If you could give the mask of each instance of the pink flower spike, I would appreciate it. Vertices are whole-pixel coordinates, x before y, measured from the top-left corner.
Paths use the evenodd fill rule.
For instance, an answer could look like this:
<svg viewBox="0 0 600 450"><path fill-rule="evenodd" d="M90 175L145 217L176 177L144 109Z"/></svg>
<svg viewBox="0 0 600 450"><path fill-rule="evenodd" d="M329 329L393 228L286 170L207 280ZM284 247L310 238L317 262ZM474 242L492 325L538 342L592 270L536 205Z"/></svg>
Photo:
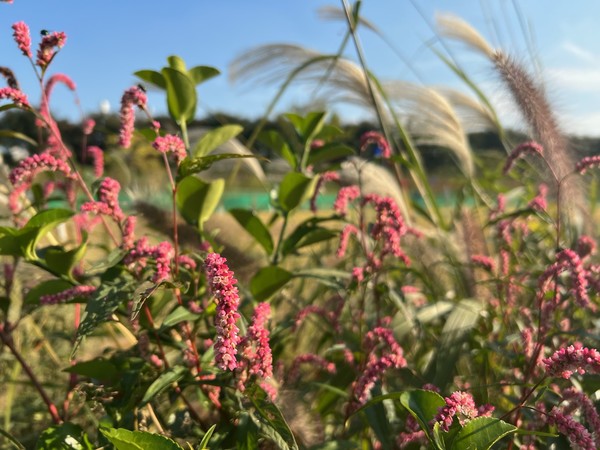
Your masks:
<svg viewBox="0 0 600 450"><path fill-rule="evenodd" d="M29 157L20 162L19 165L12 170L9 175L9 180L12 185L16 187L23 184L27 184L31 183L36 175L44 171L57 172L61 172L68 178L74 178L70 167L67 163L52 156L44 153L45 154L36 154Z"/></svg>
<svg viewBox="0 0 600 450"><path fill-rule="evenodd" d="M215 321L216 337L214 346L215 354L215 361L218 367L224 370L235 370L237 366L237 347L240 341L239 330L236 323L240 316L238 312L239 302L238 288L234 285L238 282L234 277L234 273L227 266L226 259L215 253L209 253L206 258L204 265L209 288L216 300L217 304Z"/></svg>
<svg viewBox="0 0 600 450"><path fill-rule="evenodd" d="M87 155L93 159L94 165L94 175L97 179L101 177L104 171L104 154L101 148L94 146L89 146L87 149Z"/></svg>
<svg viewBox="0 0 600 450"><path fill-rule="evenodd" d="M374 131L370 131L363 134L360 139L360 148L363 152L370 144L375 146L374 156L381 157L388 160L391 156L391 149L389 143L381 133Z"/></svg>
<svg viewBox="0 0 600 450"><path fill-rule="evenodd" d="M67 38L65 32L52 32L42 37L42 40L39 45L36 63L41 69L45 70L52 60L56 53L56 48L61 49L64 45Z"/></svg>
<svg viewBox="0 0 600 450"><path fill-rule="evenodd" d="M471 260L472 263L484 269L489 272L494 272L495 270L495 263L493 259L491 257L483 255L472 255Z"/></svg>
<svg viewBox="0 0 600 450"><path fill-rule="evenodd" d="M8 87L0 88L0 100L5 99L13 100L12 101L16 106L23 107L29 107L30 105L28 101L27 97L22 91Z"/></svg>
<svg viewBox="0 0 600 450"><path fill-rule="evenodd" d="M575 171L583 175L588 169L600 167L600 155L593 155L595 156L590 156L582 158L576 165Z"/></svg>
<svg viewBox="0 0 600 450"><path fill-rule="evenodd" d="M156 138L152 145L155 149L162 153L173 153L177 164L178 166L184 158L187 157L187 153L185 145L183 141L178 136L172 135L166 135L164 136L160 136Z"/></svg>
<svg viewBox="0 0 600 450"><path fill-rule="evenodd" d="M342 187L339 191L333 206L336 212L341 215L346 215L349 202L352 201L360 196L360 190L358 186L354 185Z"/></svg>
<svg viewBox="0 0 600 450"><path fill-rule="evenodd" d="M479 413L474 401L472 395L466 392L456 391L449 397L445 397L446 405L440 408L434 420L440 424L442 430L448 432L455 416L459 419L460 424L464 426L469 421L479 416Z"/></svg>
<svg viewBox="0 0 600 450"><path fill-rule="evenodd" d="M95 292L97 288L93 286L82 285L76 286L55 294L44 295L40 297L40 304L45 305L52 305L60 303L64 303L75 298L82 297L86 298Z"/></svg>
<svg viewBox="0 0 600 450"><path fill-rule="evenodd" d="M515 161L523 155L527 153L531 153L536 154L543 156L543 147L535 141L528 141L517 146L510 154L503 169L504 174L508 173Z"/></svg>
<svg viewBox="0 0 600 450"><path fill-rule="evenodd" d="M95 127L96 123L92 118L87 118L83 123L83 134L87 136L91 135Z"/></svg>
<svg viewBox="0 0 600 450"><path fill-rule="evenodd" d="M545 366L548 376L555 377L569 378L575 373L582 375L588 372L596 374L600 373L600 353L595 349L584 348L580 342L557 351L551 356L542 360L542 362Z"/></svg>
<svg viewBox="0 0 600 450"><path fill-rule="evenodd" d="M134 107L136 106L141 109L145 109L147 102L147 96L139 87L135 86L125 91L121 100L121 109L120 111L121 125L119 141L119 145L127 149L131 144L131 139L133 134L135 117Z"/></svg>
<svg viewBox="0 0 600 450"><path fill-rule="evenodd" d="M13 32L13 36L19 48L22 52L24 56L31 58L32 56L31 47L31 43L30 30L25 22L21 21L16 23L12 25Z"/></svg>
<svg viewBox="0 0 600 450"><path fill-rule="evenodd" d="M56 74L49 78L45 85L44 90L44 94L42 97L40 105L40 114L48 121L52 120L50 116L49 107L49 103L51 95L55 85L60 82L64 84L69 90L74 91L76 90L76 86L70 77L64 74Z"/></svg>
<svg viewBox="0 0 600 450"><path fill-rule="evenodd" d="M596 447L589 431L581 424L577 422L569 415L562 414L555 406L548 414L548 425L556 425L556 426L560 433L566 436L573 447L574 448L585 450L595 450Z"/></svg>

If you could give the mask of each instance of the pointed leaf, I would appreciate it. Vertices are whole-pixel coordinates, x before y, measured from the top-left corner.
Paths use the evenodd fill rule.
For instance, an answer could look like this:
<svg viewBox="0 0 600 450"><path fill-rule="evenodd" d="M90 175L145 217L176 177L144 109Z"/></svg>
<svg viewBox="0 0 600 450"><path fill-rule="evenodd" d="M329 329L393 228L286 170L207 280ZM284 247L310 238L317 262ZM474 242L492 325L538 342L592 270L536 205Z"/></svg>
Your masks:
<svg viewBox="0 0 600 450"><path fill-rule="evenodd" d="M197 144L196 144L192 153L193 157L201 157L206 155L221 145L236 137L238 135L243 131L243 126L232 124L230 125L225 125L212 130L204 134L199 140Z"/></svg>
<svg viewBox="0 0 600 450"><path fill-rule="evenodd" d="M267 228L256 214L252 211L241 209L233 209L229 211L245 230L253 236L257 242L261 245L268 255L269 255L273 252L274 246L271 234Z"/></svg>
<svg viewBox="0 0 600 450"><path fill-rule="evenodd" d="M188 223L201 225L214 211L219 202L223 192L225 183L223 179L218 179L210 183L206 183L193 176L188 176L180 181L177 186L178 187L176 201L179 211Z"/></svg>
<svg viewBox="0 0 600 450"><path fill-rule="evenodd" d="M282 255L287 255L295 252L300 248L338 236L340 232L335 232L320 226L319 223L330 221L330 219L324 218L310 218L296 227L296 229L288 236L285 239L282 246Z"/></svg>
<svg viewBox="0 0 600 450"><path fill-rule="evenodd" d="M454 440L452 445L451 450L489 450L497 441L506 436L517 431L517 427L513 425L496 418L486 417L481 417L472 420L468 423L459 431Z"/></svg>
<svg viewBox="0 0 600 450"><path fill-rule="evenodd" d="M137 317L147 299L151 297L161 285L148 280L143 282L137 286L132 296L133 298L133 302L131 310L130 320L135 320Z"/></svg>
<svg viewBox="0 0 600 450"><path fill-rule="evenodd" d="M163 321L161 325L161 329L166 329L185 321L193 322L202 316L199 314L195 314L189 311L186 307L182 306L177 306Z"/></svg>
<svg viewBox="0 0 600 450"><path fill-rule="evenodd" d="M343 144L331 143L318 148L312 149L308 159L308 165L314 165L350 156L355 155L355 150L351 147Z"/></svg>
<svg viewBox="0 0 600 450"><path fill-rule="evenodd" d="M261 434L271 440L282 450L298 450L298 446L295 440L294 436L280 410L274 403L270 401L265 391L256 384L255 384L245 391L256 411L250 411L250 416L253 421L258 427Z"/></svg>
<svg viewBox="0 0 600 450"><path fill-rule="evenodd" d="M185 62L180 56L176 55L171 55L167 57L167 61L169 65L169 67L175 70L185 73L187 73L187 68Z"/></svg>
<svg viewBox="0 0 600 450"><path fill-rule="evenodd" d="M250 282L250 290L257 301L262 301L266 300L282 288L292 277L291 273L277 266L270 266L260 269Z"/></svg>
<svg viewBox="0 0 600 450"><path fill-rule="evenodd" d="M285 114L285 117L293 124L295 129L302 139L303 143L310 141L320 132L324 124L326 113L324 112L310 112L304 117L294 114Z"/></svg>
<svg viewBox="0 0 600 450"><path fill-rule="evenodd" d="M53 273L59 274L71 277L73 268L79 263L84 256L87 248L87 242L83 242L80 246L66 252L62 247L49 247L41 251L39 256L46 261L47 266L53 269Z"/></svg>
<svg viewBox="0 0 600 450"><path fill-rule="evenodd" d="M121 428L117 429L109 428L100 428L100 432L115 446L116 450L184 450L181 446L174 441L164 436L152 433L140 431L131 431Z"/></svg>
<svg viewBox="0 0 600 450"><path fill-rule="evenodd" d="M196 85L198 85L216 76L220 75L220 71L214 67L206 66L196 66L187 71L190 77Z"/></svg>
<svg viewBox="0 0 600 450"><path fill-rule="evenodd" d="M80 362L68 367L63 371L70 373L77 374L86 377L100 380L110 382L116 379L120 375L117 366L110 361L101 357L92 360Z"/></svg>
<svg viewBox="0 0 600 450"><path fill-rule="evenodd" d="M291 167L296 167L298 163L296 157L285 140L278 131L272 130L268 130L270 131L265 131L260 134L260 141L270 149L286 160Z"/></svg>
<svg viewBox="0 0 600 450"><path fill-rule="evenodd" d="M181 163L178 169L178 177L181 178L206 170L215 162L228 159L249 158L265 159L254 155L231 153L221 153L223 154L218 154L199 157L192 158L186 157Z"/></svg>
<svg viewBox="0 0 600 450"><path fill-rule="evenodd" d="M434 444L433 436L430 429L429 424L435 417L438 412L438 409L446 404L444 399L438 394L432 391L420 390L406 391L401 395L400 400L401 405L404 406L417 421L422 429L427 435L431 443ZM435 444L438 449L439 445Z"/></svg>
<svg viewBox="0 0 600 450"><path fill-rule="evenodd" d="M198 450L208 450L208 444L215 430L217 425L215 424L209 428L204 435L198 447Z"/></svg>
<svg viewBox="0 0 600 450"><path fill-rule="evenodd" d="M71 210L61 209L50 209L38 213L29 220L23 229L19 230L19 238L20 244L25 250L25 255L27 259L34 260L38 259L35 249L38 243L48 232L59 224L65 222L75 214Z"/></svg>
<svg viewBox="0 0 600 450"><path fill-rule="evenodd" d="M33 139L26 135L22 133L10 130L0 130L0 138L9 138L21 140L26 142L32 145L37 147L38 143Z"/></svg>
<svg viewBox="0 0 600 450"><path fill-rule="evenodd" d="M178 123L186 122L193 118L195 114L197 98L195 86L188 74L172 68L166 67L160 70L166 82L167 92L167 100L169 112L172 118Z"/></svg>
<svg viewBox="0 0 600 450"><path fill-rule="evenodd" d="M140 404L142 406L149 402L163 391L174 383L182 379L186 373L188 369L182 366L175 366L161 374L148 388Z"/></svg>
<svg viewBox="0 0 600 450"><path fill-rule="evenodd" d="M134 72L135 76L162 89L166 89L167 85L165 79L161 73L153 70L142 70Z"/></svg>
<svg viewBox="0 0 600 450"><path fill-rule="evenodd" d="M300 205L307 197L309 189L314 182L314 180L300 173L294 172L289 172L284 178L279 186L278 199L279 204L284 211L288 212Z"/></svg>
<svg viewBox="0 0 600 450"><path fill-rule="evenodd" d="M61 449L84 450L92 450L96 447L91 444L87 435L80 426L72 423L65 423L50 427L42 432L36 444L36 450L52 450Z"/></svg>
<svg viewBox="0 0 600 450"><path fill-rule="evenodd" d="M433 383L443 389L452 379L454 375L457 362L462 346L472 333L480 318L480 314L484 307L482 303L478 301L470 299L466 299L459 302L448 317L442 331L436 354L435 362L429 369Z"/></svg>
<svg viewBox="0 0 600 450"><path fill-rule="evenodd" d="M94 331L101 324L109 320L112 315L121 304L126 302L130 299L133 292L132 282L121 278L113 281L103 283L88 301L84 317L77 331L76 337L71 354L72 359L83 339Z"/></svg>

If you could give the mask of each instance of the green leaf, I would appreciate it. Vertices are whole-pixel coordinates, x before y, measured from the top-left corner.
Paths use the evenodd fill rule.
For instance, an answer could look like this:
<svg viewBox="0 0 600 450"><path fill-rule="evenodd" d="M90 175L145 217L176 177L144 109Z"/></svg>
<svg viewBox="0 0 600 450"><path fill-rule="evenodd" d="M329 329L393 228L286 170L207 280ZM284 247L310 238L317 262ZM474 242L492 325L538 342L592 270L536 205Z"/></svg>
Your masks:
<svg viewBox="0 0 600 450"><path fill-rule="evenodd" d="M354 149L346 145L334 143L330 143L316 149L312 149L308 158L307 165L314 165L354 155L355 153Z"/></svg>
<svg viewBox="0 0 600 450"><path fill-rule="evenodd" d="M32 145L37 147L38 143L33 139L26 135L22 133L10 130L0 130L0 138L7 138L18 139L26 142Z"/></svg>
<svg viewBox="0 0 600 450"><path fill-rule="evenodd" d="M64 275L71 278L73 268L79 263L84 256L87 248L87 242L83 242L81 245L71 250L66 251L61 247L52 246L46 248L39 252L39 255L54 272L52 273Z"/></svg>
<svg viewBox="0 0 600 450"><path fill-rule="evenodd" d="M279 204L284 211L288 212L295 208L305 200L310 189L315 180L297 172L289 172L284 178L279 186L278 199Z"/></svg>
<svg viewBox="0 0 600 450"><path fill-rule="evenodd" d="M165 79L161 73L153 70L141 70L134 72L134 75L141 79L158 87L166 90L167 86Z"/></svg>
<svg viewBox="0 0 600 450"><path fill-rule="evenodd" d="M197 450L207 450L208 448L208 444L215 430L217 425L215 424L209 428L204 435L199 445Z"/></svg>
<svg viewBox="0 0 600 450"><path fill-rule="evenodd" d="M79 426L72 423L65 423L50 427L43 431L39 437L35 449L38 450L55 450L59 449L80 450L94 450L95 446L91 444L87 435Z"/></svg>
<svg viewBox="0 0 600 450"><path fill-rule="evenodd" d="M25 249L21 244L22 239L21 238L22 231L15 228L9 227L0 227L0 255L20 256L23 257L25 256ZM30 230L29 232L31 235L36 234Z"/></svg>
<svg viewBox="0 0 600 450"><path fill-rule="evenodd" d="M243 131L243 126L232 124L230 125L225 125L212 130L206 133L199 139L192 152L193 157L201 157L206 155L221 145L236 137L238 135Z"/></svg>
<svg viewBox="0 0 600 450"><path fill-rule="evenodd" d="M258 428L251 419L250 414L244 411L240 411L238 424L235 428L236 442L236 450L254 450L258 448Z"/></svg>
<svg viewBox="0 0 600 450"><path fill-rule="evenodd" d="M296 442L293 434L278 407L268 399L267 394L258 385L254 384L245 392L255 409L254 411L249 411L250 417L257 427L262 435L272 441L282 450L298 450L298 446Z"/></svg>
<svg viewBox="0 0 600 450"><path fill-rule="evenodd" d="M77 363L63 370L63 371L80 375L88 378L92 378L104 381L111 382L115 380L119 375L119 370L112 362L101 357L94 359Z"/></svg>
<svg viewBox="0 0 600 450"><path fill-rule="evenodd" d="M137 317L147 299L152 296L157 289L161 286L161 284L157 284L148 280L149 281L145 281L138 285L133 294L133 306L132 304L130 319L134 321Z"/></svg>
<svg viewBox="0 0 600 450"><path fill-rule="evenodd" d="M178 177L181 178L206 170L212 166L215 162L228 159L249 158L265 159L254 155L230 153L221 153L223 154L218 154L199 157L192 158L186 157L181 163L178 169Z"/></svg>
<svg viewBox="0 0 600 450"><path fill-rule="evenodd" d="M174 383L182 379L188 370L188 369L182 366L174 366L160 375L148 388L141 401L140 406L142 406L149 402L163 391Z"/></svg>
<svg viewBox="0 0 600 450"><path fill-rule="evenodd" d="M88 301L84 317L77 331L76 337L71 354L71 359L73 358L84 337L88 336L101 324L109 320L112 315L121 304L126 302L130 299L133 292L132 282L119 277L116 280L103 283Z"/></svg>
<svg viewBox="0 0 600 450"><path fill-rule="evenodd" d="M245 230L261 245L269 256L273 252L274 246L271 234L267 228L256 214L252 211L241 209L233 209L229 211Z"/></svg>
<svg viewBox="0 0 600 450"><path fill-rule="evenodd" d="M40 297L45 295L49 295L56 294L65 290L73 287L74 285L65 280L59 279L53 279L44 281L33 287L27 293L25 297L25 304L39 304Z"/></svg>
<svg viewBox="0 0 600 450"><path fill-rule="evenodd" d="M163 321L161 325L161 329L166 329L185 321L189 321L192 322L198 319L202 315L192 313L188 309L183 306L177 306Z"/></svg>
<svg viewBox="0 0 600 450"><path fill-rule="evenodd" d="M174 441L164 436L152 433L140 431L131 431L121 428L117 429L111 428L100 428L100 432L115 446L116 450L185 450Z"/></svg>
<svg viewBox="0 0 600 450"><path fill-rule="evenodd" d="M315 218L314 217L306 220L296 227L294 231L287 236L283 242L281 251L283 255L288 255L292 253L296 253L298 249L315 243L324 241L336 236L339 236L339 232L335 232L326 228L319 226L320 223L329 221L331 219L323 218Z"/></svg>
<svg viewBox="0 0 600 450"><path fill-rule="evenodd" d="M195 66L188 71L188 74L195 84L198 85L216 76L220 75L220 71L214 67L206 66Z"/></svg>
<svg viewBox="0 0 600 450"><path fill-rule="evenodd" d="M302 139L303 143L310 141L320 132L324 124L326 113L324 112L310 112L304 117L291 113L284 116L293 124L295 129Z"/></svg>
<svg viewBox="0 0 600 450"><path fill-rule="evenodd" d="M294 272L294 277L299 278L309 278L333 289L345 289L351 276L347 271L317 267L313 268L301 269Z"/></svg>
<svg viewBox="0 0 600 450"><path fill-rule="evenodd" d="M297 166L298 162L295 155L291 150L288 144L278 131L272 130L268 130L270 131L265 131L260 134L260 141L270 149L286 160L290 166L294 168Z"/></svg>
<svg viewBox="0 0 600 450"><path fill-rule="evenodd" d="M169 65L170 68L179 71L183 73L187 73L187 68L185 62L182 58L177 55L171 55L167 57L167 61Z"/></svg>
<svg viewBox="0 0 600 450"><path fill-rule="evenodd" d="M472 420L465 425L458 433L455 438L452 445L451 450L487 450L499 440L504 437L516 431L518 428L497 418L485 417L481 417Z"/></svg>
<svg viewBox="0 0 600 450"><path fill-rule="evenodd" d="M435 417L439 408L445 406L445 400L438 394L432 391L422 390L405 391L400 397L400 402L418 422L421 428L426 434L433 445L434 443L433 437L430 429L429 424ZM439 448L439 444L435 444L436 448Z"/></svg>
<svg viewBox="0 0 600 450"><path fill-rule="evenodd" d="M210 183L206 183L193 176L188 176L180 181L177 185L176 203L181 214L188 223L201 226L212 214L218 205L224 190L225 182L223 179L217 179Z"/></svg>
<svg viewBox="0 0 600 450"><path fill-rule="evenodd" d="M252 279L250 283L250 290L254 297L258 301L263 301L269 298L283 287L292 278L292 274L284 269L276 266L268 266L259 270Z"/></svg>
<svg viewBox="0 0 600 450"><path fill-rule="evenodd" d="M363 410L366 416L367 421L380 442L383 450L391 450L394 446L393 431L390 425L390 419L387 414L383 402L378 402Z"/></svg>
<svg viewBox="0 0 600 450"><path fill-rule="evenodd" d="M197 98L195 86L193 82L187 74L173 68L165 67L161 71L166 83L167 91L167 102L170 115L176 122L180 124L188 121L194 117L196 110L196 106Z"/></svg>
<svg viewBox="0 0 600 450"><path fill-rule="evenodd" d="M38 258L35 249L38 243L48 232L59 224L65 222L75 214L71 210L61 209L51 209L40 212L33 216L19 232L19 238L20 244L25 252L25 257L29 260L37 260Z"/></svg>
<svg viewBox="0 0 600 450"><path fill-rule="evenodd" d="M86 271L86 275L95 275L103 273L120 263L124 257L128 252L120 248L114 248L105 258L105 259L93 265Z"/></svg>
<svg viewBox="0 0 600 450"><path fill-rule="evenodd" d="M437 349L435 361L429 369L429 373L431 376L427 379L434 379L433 384L444 389L453 378L455 371L456 365L460 355L462 346L468 339L480 318L480 314L484 307L482 303L478 301L470 299L464 299L456 305L444 324Z"/></svg>

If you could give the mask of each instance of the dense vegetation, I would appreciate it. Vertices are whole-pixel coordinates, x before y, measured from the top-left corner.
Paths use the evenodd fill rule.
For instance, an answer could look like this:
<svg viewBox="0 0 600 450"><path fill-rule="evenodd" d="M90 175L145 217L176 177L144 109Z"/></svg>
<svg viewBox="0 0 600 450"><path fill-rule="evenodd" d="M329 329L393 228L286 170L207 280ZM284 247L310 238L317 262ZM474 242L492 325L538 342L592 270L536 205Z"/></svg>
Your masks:
<svg viewBox="0 0 600 450"><path fill-rule="evenodd" d="M473 97L405 83L383 83L368 71L357 37L360 1L335 13L348 22L348 32L337 55L320 55L295 46L273 45L250 52L234 62L232 72L280 83L281 92L298 79L342 91L375 113L377 123L343 127L324 111L285 114L275 120L250 123L223 116L196 122L197 88L220 73L214 67L189 65L172 55L164 68L136 71L141 81L165 92L169 118L152 118L144 88L134 85L123 93L119 118L95 116L74 124L56 122L48 105L55 83L74 88L69 76L49 72L66 38L61 31L43 33L35 56L26 22L13 24L15 45L31 62L40 82L41 103L34 106L8 67L1 67L7 86L0 89L3 143L25 145L32 155L13 163L2 186L6 219L0 230L1 281L0 316L1 437L7 448L64 449L383 449L598 448L600 439L598 321L600 278L594 222L596 190L592 169L600 165L600 157L575 153L539 86L527 71L501 50L492 48L460 19L441 17L439 27L449 39L459 37L488 59L528 123L530 137L505 131L491 103L461 68L442 54L439 58L472 89ZM225 191L254 185L270 193L268 212L244 208L221 212L217 207ZM458 111L465 108L485 125L486 133L467 135ZM132 193L142 185L169 192L168 209L156 208L154 191ZM355 44L360 66L342 57L348 42ZM318 207L317 198L327 190L336 194L332 204ZM121 203L125 187L136 201L128 208ZM196 139L194 134L202 124L210 129ZM228 176L245 168L245 177ZM449 204L440 195L451 190Z"/></svg>

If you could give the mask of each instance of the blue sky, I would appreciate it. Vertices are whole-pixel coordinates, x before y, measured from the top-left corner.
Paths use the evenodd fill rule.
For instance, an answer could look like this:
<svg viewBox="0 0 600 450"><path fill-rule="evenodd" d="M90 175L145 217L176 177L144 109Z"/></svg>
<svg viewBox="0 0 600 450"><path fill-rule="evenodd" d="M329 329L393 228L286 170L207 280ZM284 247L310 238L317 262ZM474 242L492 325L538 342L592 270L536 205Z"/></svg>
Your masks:
<svg viewBox="0 0 600 450"><path fill-rule="evenodd" d="M294 43L326 53L335 53L343 36L343 23L322 21L317 14L319 7L327 5L339 6L340 2L320 0L222 0L180 0L176 2L127 0L63 0L51 2L44 0L14 0L14 4L0 4L0 65L9 66L15 71L25 91L34 102L40 97L28 60L21 55L12 39L11 24L22 19L30 26L35 47L41 29L65 31L68 37L66 45L51 66L50 73L66 73L76 82L83 109L87 113L96 112L101 101L107 100L116 111L122 91L137 82L132 72L142 69L158 69L164 65L169 54L179 54L190 65L213 65L224 73L200 87L200 117L207 112L223 111L255 118L262 113L275 91L275 87L252 88L248 85L231 85L227 78L227 67L234 57L257 45L279 42ZM365 29L360 33L369 66L382 79L394 78L465 89L427 47L437 39L430 26L437 12L451 12L470 22L495 46L502 47L525 64L532 64L531 50L539 62L548 92L567 132L600 135L600 3L595 0L564 2L541 0L413 0L363 0L362 14L386 34L410 64L410 68L375 35ZM501 86L491 68L480 56L466 50L460 44L452 43L452 53L494 100L502 117L509 124L519 121L506 97L498 94ZM63 87L57 87L50 106L58 117L79 118L71 96ZM150 102L155 112L165 111L164 96L151 92ZM531 48L527 47L516 10L521 10L524 23L533 38ZM302 92L295 92L283 101L282 109L301 102ZM343 107L336 107L349 121L358 118L357 111Z"/></svg>

